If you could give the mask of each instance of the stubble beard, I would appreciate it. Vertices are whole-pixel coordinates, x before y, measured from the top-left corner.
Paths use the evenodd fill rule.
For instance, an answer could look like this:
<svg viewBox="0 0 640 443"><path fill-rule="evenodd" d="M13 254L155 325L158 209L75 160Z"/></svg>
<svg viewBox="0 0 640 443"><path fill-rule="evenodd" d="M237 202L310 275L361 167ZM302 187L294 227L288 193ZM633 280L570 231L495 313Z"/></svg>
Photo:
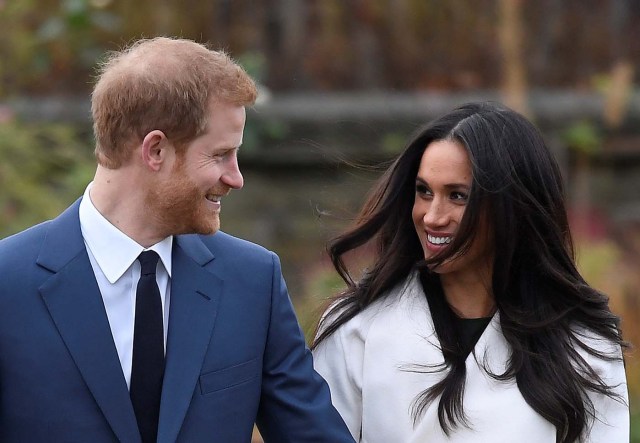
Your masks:
<svg viewBox="0 0 640 443"><path fill-rule="evenodd" d="M184 173L177 170L174 174L175 178L169 182L160 183L150 189L146 198L146 209L164 238L172 235L189 234L193 233L207 235L215 233L220 227L219 212L208 210L205 195Z"/></svg>

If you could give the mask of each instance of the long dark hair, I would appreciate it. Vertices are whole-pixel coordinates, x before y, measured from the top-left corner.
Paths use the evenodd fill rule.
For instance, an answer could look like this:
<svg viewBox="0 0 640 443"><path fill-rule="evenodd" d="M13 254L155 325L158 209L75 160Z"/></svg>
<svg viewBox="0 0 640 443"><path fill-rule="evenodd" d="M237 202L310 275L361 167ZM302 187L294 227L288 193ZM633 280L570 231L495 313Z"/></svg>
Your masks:
<svg viewBox="0 0 640 443"><path fill-rule="evenodd" d="M336 270L348 287L336 297L330 312L320 324L313 348L401 281L417 266L439 264L468 250L482 217L489 217L494 252L492 288L503 334L512 349L505 373L489 375L501 381L515 380L526 402L538 413L556 427L558 443L578 440L596 413L586 391L592 391L616 398L613 387L605 384L579 353L579 349L604 360L616 360L621 356L605 354L588 346L579 330L584 329L626 349L619 327L619 318L610 311L607 297L589 286L576 269L574 251L564 201L563 181L556 162L536 127L516 112L494 103L470 103L462 106L429 124L416 134L403 152L383 175L367 199L354 227L331 242L327 250ZM465 147L472 165L473 183L463 218L452 243L445 253L426 261L411 218L415 192L415 180L423 152L432 141L451 139ZM414 419L418 418L429 404L439 397L438 414L441 427L447 434L458 425L467 423L462 403L465 378L464 360L458 353L452 323L434 321L445 359L446 375L442 380L419 395L414 406ZM373 264L356 282L344 259L345 253L373 245ZM431 283L426 291L431 306L438 297L438 277L433 273L425 280Z"/></svg>

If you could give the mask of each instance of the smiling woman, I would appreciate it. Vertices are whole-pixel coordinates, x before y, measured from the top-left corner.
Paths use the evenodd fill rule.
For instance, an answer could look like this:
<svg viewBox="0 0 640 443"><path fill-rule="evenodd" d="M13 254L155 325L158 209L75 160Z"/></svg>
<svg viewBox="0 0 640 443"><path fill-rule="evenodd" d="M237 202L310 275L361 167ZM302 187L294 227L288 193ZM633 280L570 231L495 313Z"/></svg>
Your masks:
<svg viewBox="0 0 640 443"><path fill-rule="evenodd" d="M354 227L331 243L329 252L337 271L349 287L337 297L320 322L314 345L316 369L329 381L333 401L358 442L423 442L513 441L534 443L588 441L627 442L629 438L629 412L619 320L609 309L607 297L587 285L576 269L559 168L537 129L521 115L494 103L476 103L463 106L425 126L381 178L366 203ZM373 252L371 268L356 282L344 255L362 247Z"/></svg>
<svg viewBox="0 0 640 443"><path fill-rule="evenodd" d="M416 189L412 215L417 235L424 252L425 259L436 258L448 249L462 220L472 185L473 174L470 160L466 150L459 142L448 140L438 140L430 143L422 156L416 178ZM485 222L483 228L474 239L465 253L444 261L430 270L439 275L441 284L446 290L448 303L453 311L461 318L471 318L488 317L496 310L490 288L493 251L490 244Z"/></svg>

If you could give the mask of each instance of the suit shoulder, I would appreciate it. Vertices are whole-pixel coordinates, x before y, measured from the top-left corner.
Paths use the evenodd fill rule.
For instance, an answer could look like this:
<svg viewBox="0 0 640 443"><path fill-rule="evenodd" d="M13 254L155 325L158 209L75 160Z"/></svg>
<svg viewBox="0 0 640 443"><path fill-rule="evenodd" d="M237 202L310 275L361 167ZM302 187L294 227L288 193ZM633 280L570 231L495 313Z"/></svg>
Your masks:
<svg viewBox="0 0 640 443"><path fill-rule="evenodd" d="M272 262L275 253L255 243L233 236L221 231L219 231L214 234L209 236L201 236L202 241L215 255L227 258L236 258L244 261L248 260L267 261Z"/></svg>
<svg viewBox="0 0 640 443"><path fill-rule="evenodd" d="M4 263L7 258L14 259L18 256L27 256L31 251L36 255L45 237L50 220L39 224L0 240L0 263Z"/></svg>
<svg viewBox="0 0 640 443"><path fill-rule="evenodd" d="M209 236L201 236L206 245L210 245L214 248L232 248L246 250L259 254L271 254L272 252L264 247L250 241L233 236L222 231L219 231L214 234Z"/></svg>

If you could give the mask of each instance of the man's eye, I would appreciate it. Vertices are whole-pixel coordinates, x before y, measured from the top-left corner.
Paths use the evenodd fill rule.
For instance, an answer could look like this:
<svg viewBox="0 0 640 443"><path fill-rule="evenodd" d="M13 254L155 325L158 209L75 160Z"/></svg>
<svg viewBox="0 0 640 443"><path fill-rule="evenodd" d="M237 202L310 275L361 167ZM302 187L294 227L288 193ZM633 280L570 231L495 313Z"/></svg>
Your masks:
<svg viewBox="0 0 640 443"><path fill-rule="evenodd" d="M218 152L214 154L212 154L212 158L223 159L229 158L233 156L236 150L231 149L222 152Z"/></svg>

